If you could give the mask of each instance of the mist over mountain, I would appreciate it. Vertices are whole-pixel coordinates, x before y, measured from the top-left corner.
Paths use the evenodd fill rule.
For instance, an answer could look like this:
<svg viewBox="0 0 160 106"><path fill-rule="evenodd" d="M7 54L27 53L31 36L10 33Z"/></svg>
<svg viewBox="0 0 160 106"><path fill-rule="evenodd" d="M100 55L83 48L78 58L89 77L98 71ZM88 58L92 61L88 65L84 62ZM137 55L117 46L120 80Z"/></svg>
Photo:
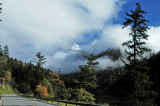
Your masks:
<svg viewBox="0 0 160 106"><path fill-rule="evenodd" d="M106 50L105 50L97 55L98 58L105 57L103 56L108 56L108 58L109 58L113 61L115 61L119 59L121 56L122 58L122 54L120 50L121 49L115 48L110 48Z"/></svg>

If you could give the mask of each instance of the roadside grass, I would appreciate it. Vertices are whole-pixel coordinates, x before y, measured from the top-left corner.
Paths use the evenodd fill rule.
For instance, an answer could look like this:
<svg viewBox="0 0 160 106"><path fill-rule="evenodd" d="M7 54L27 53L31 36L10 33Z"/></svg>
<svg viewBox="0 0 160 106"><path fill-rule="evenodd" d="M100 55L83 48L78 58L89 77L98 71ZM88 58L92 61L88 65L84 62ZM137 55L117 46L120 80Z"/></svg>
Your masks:
<svg viewBox="0 0 160 106"><path fill-rule="evenodd" d="M53 101L53 104L58 104L59 105L66 106L66 103L60 102L59 103L55 101ZM67 103L67 106L78 106L80 105L71 104ZM52 101L48 101L48 103L52 103Z"/></svg>
<svg viewBox="0 0 160 106"><path fill-rule="evenodd" d="M100 106L111 106L108 104L100 104Z"/></svg>
<svg viewBox="0 0 160 106"><path fill-rule="evenodd" d="M41 100L43 99L39 100L38 98L38 101L49 103L61 106L82 106L82 105L71 104L67 103L67 105L66 104L66 103L54 101L53 102L50 100L46 101L48 100ZM33 94L26 94L31 97L27 97L28 98L35 100L37 100L37 98L35 98L34 99ZM99 106L110 106L109 103L102 103L104 104L99 104ZM22 95L21 96L25 97L27 96Z"/></svg>
<svg viewBox="0 0 160 106"><path fill-rule="evenodd" d="M60 102L58 103L57 101L53 101L53 103L52 103L52 101L50 100L49 101L46 101L46 100L42 102L52 103L52 104L61 105L61 106L66 106L66 103ZM81 106L81 105L76 105L76 104L69 104L69 103L67 103L67 106ZM30 99L38 100L36 98L30 98ZM42 101L42 100L41 100Z"/></svg>
<svg viewBox="0 0 160 106"><path fill-rule="evenodd" d="M53 101L53 104L61 105L62 106L66 106L66 103L60 102L59 103L55 101ZM82 105L71 104L67 103L67 106L80 106ZM109 104L102 104L99 106L109 106ZM48 101L48 103L52 103L52 101ZM45 102L47 102L46 100Z"/></svg>
<svg viewBox="0 0 160 106"><path fill-rule="evenodd" d="M5 84L5 89L1 89L0 87L0 94L15 94L19 92L15 89L13 89L13 87L9 84Z"/></svg>

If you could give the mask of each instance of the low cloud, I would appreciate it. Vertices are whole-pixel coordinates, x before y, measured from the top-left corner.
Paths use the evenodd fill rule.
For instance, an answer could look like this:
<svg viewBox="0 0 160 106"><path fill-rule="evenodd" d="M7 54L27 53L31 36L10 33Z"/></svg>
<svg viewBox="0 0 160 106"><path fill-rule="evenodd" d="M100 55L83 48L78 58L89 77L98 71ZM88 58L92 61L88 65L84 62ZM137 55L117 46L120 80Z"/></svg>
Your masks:
<svg viewBox="0 0 160 106"><path fill-rule="evenodd" d="M123 25L118 25L119 24L115 25L111 25L106 27L102 32L99 39L98 38L94 44L91 41L91 44L86 45L81 49L85 51L89 50L89 53L92 53L97 54L107 49L112 48L120 48L123 55L125 54L124 49L127 48L122 46L122 43L131 39L130 35L129 37L130 30L126 28L122 29ZM156 53L160 51L160 45L157 44L159 44L160 34L160 27L156 27L150 26L150 28L147 32L148 36L149 34L148 40L144 41L148 44L145 45L151 49L152 49L152 52ZM119 60L114 62L111 60L106 56L107 57L97 59L97 62L98 60L100 64L99 64L98 68L103 69L107 68L108 67L113 67L122 66L124 65L121 60Z"/></svg>
<svg viewBox="0 0 160 106"><path fill-rule="evenodd" d="M120 59L113 62L113 61L106 56L98 59L96 60L100 63L99 64L97 67L98 69L103 70L107 69L108 68L118 68L120 66L124 66L124 65Z"/></svg>

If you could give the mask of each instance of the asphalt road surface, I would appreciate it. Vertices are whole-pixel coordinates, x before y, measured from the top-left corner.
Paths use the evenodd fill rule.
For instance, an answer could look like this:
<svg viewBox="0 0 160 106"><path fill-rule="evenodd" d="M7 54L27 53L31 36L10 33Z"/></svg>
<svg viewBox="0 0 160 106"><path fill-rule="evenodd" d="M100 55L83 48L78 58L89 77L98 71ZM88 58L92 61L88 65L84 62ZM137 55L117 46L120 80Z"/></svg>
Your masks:
<svg viewBox="0 0 160 106"><path fill-rule="evenodd" d="M56 106L56 105L45 103L38 101L26 98L21 97L15 94L16 95L3 95L2 98L3 106Z"/></svg>

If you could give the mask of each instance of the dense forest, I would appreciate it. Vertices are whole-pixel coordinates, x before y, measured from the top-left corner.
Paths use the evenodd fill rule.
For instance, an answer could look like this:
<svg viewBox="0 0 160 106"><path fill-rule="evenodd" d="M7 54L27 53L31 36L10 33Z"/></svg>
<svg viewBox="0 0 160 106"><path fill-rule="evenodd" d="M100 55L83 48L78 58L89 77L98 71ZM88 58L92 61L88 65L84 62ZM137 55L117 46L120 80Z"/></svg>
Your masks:
<svg viewBox="0 0 160 106"><path fill-rule="evenodd" d="M131 10L131 13L126 12L126 21L123 23L124 27L122 28L128 28L130 25L130 34L131 40L127 41L122 44L126 49L125 51L126 55L122 59L122 54L119 49L111 48L113 49L108 49L98 54L80 55L81 58L85 58L88 61L86 65L80 65L79 68L80 71L76 71L71 73L66 74L53 72L53 70L43 68L46 62L46 57L39 52L34 57L30 62L26 63L20 60L18 60L9 56L9 49L6 44L3 49L0 45L0 85L1 89L5 89L5 85L8 84L14 88L20 93L27 95L32 95L40 97L60 99L61 100L75 101L78 102L103 104L108 103L120 103L124 105L131 106L153 106L160 105L160 65L159 67L160 59L160 52L156 53L151 53L149 48L144 45L147 44L143 41L147 40L148 36L146 33L149 28L147 25L148 20L145 19L143 15L147 13L141 9L141 5L137 2L135 10ZM112 61L117 61L120 57L125 65L126 66L110 67L104 70L97 69L98 62L97 59L104 56L108 56Z"/></svg>

